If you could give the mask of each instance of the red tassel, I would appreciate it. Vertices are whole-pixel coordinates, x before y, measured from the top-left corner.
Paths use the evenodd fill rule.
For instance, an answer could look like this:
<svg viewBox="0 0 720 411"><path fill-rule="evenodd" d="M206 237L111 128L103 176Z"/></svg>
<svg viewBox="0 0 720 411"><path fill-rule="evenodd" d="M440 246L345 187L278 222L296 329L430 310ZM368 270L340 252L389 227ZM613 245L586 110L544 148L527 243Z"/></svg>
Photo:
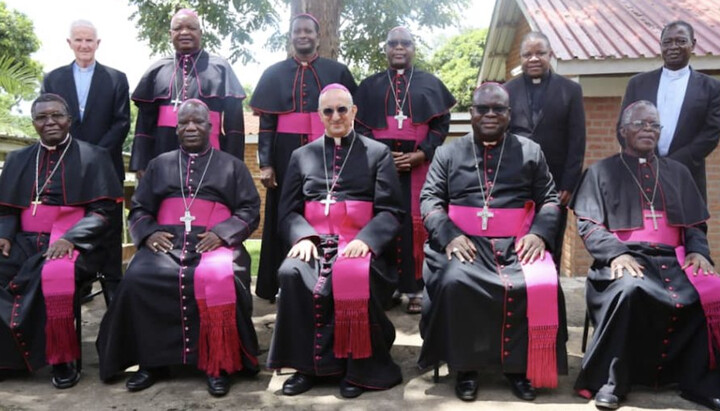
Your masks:
<svg viewBox="0 0 720 411"><path fill-rule="evenodd" d="M357 299L355 300L343 300L335 301L334 355L338 358L346 358L351 354L353 359L369 358L372 354L368 308L368 299Z"/></svg>
<svg viewBox="0 0 720 411"><path fill-rule="evenodd" d="M419 216L412 216L413 232L413 254L415 273L415 279L418 280L422 279L422 271L424 259L424 244L427 239L427 232L425 229L422 218Z"/></svg>
<svg viewBox="0 0 720 411"><path fill-rule="evenodd" d="M705 313L707 326L708 338L709 367L711 370L717 368L717 365L715 353L715 349L720 349L720 302L716 301L702 306Z"/></svg>
<svg viewBox="0 0 720 411"><path fill-rule="evenodd" d="M535 388L556 388L558 384L556 346L557 326L540 326L529 328L527 377Z"/></svg>
<svg viewBox="0 0 720 411"><path fill-rule="evenodd" d="M209 327L203 326L203 324L208 324L209 321L206 300L204 299L197 299L198 312L199 316L200 324L198 346L198 358L197 365L198 369L207 369L209 348L208 344L209 332Z"/></svg>
<svg viewBox="0 0 720 411"><path fill-rule="evenodd" d="M47 317L45 326L46 342L46 361L50 364L59 364L71 362L79 358L80 352L77 336L74 324L73 301L73 295L57 295L53 296L45 296L45 300Z"/></svg>
<svg viewBox="0 0 720 411"><path fill-rule="evenodd" d="M207 375L217 377L224 371L229 374L239 370L243 369L241 358L242 346L237 329L235 305L231 304L207 307L205 321L201 319L200 328L201 342L204 336L205 344L199 344L198 368L205 371Z"/></svg>

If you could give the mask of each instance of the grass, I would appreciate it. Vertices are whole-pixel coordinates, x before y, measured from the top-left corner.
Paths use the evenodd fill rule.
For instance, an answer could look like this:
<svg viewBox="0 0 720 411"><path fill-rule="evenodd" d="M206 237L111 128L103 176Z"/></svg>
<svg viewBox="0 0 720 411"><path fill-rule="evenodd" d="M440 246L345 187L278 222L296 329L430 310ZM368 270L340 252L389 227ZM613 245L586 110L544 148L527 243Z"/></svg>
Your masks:
<svg viewBox="0 0 720 411"><path fill-rule="evenodd" d="M243 242L251 258L251 277L257 277L258 267L260 258L260 254L261 240L254 240L250 239Z"/></svg>

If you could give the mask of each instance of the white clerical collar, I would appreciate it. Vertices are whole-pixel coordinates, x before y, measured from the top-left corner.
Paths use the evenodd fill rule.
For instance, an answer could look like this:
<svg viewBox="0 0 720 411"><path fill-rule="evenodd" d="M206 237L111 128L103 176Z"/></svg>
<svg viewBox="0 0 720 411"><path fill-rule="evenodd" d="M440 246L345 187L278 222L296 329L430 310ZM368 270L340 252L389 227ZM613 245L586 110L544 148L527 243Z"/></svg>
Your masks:
<svg viewBox="0 0 720 411"><path fill-rule="evenodd" d="M96 61L93 61L92 64L91 64L84 68L77 64L77 62L74 62L74 67L77 71L82 73L93 72L96 65Z"/></svg>
<svg viewBox="0 0 720 411"><path fill-rule="evenodd" d="M542 83L542 77L538 77L536 78L532 78L531 80L532 84L538 84Z"/></svg>
<svg viewBox="0 0 720 411"><path fill-rule="evenodd" d="M334 141L336 146L340 146L342 143L342 137L337 137L333 138Z"/></svg>
<svg viewBox="0 0 720 411"><path fill-rule="evenodd" d="M690 69L689 65L686 66L678 70L671 70L665 67L662 68L662 75L667 77L671 79L676 79L685 77L689 75L690 73Z"/></svg>
<svg viewBox="0 0 720 411"><path fill-rule="evenodd" d="M42 143L42 141L39 142L40 145L44 148L49 151L55 151L57 148L58 147L63 145L69 141L70 137L71 137L69 133L68 134L64 140L58 144L54 146L49 146Z"/></svg>
<svg viewBox="0 0 720 411"><path fill-rule="evenodd" d="M397 72L398 75L404 75L405 69L398 69Z"/></svg>

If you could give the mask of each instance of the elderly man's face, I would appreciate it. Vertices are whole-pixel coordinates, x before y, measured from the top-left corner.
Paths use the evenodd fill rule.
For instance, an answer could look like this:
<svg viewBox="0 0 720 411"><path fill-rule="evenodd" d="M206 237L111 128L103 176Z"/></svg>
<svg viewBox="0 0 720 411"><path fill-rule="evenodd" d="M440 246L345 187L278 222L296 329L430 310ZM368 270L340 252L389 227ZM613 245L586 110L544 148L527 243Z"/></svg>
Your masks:
<svg viewBox="0 0 720 411"><path fill-rule="evenodd" d="M77 64L84 68L93 63L95 59L95 53L99 45L100 40L96 38L95 30L89 27L84 27L80 26L72 29L70 38L67 39L68 44L74 53Z"/></svg>
<svg viewBox="0 0 720 411"><path fill-rule="evenodd" d="M502 137L507 129L510 118L509 98L507 93L502 88L498 87L490 87L476 91L473 98L473 104L470 112L471 116L471 123L475 138L481 141L496 141Z"/></svg>
<svg viewBox="0 0 720 411"><path fill-rule="evenodd" d="M202 33L198 19L190 14L180 14L172 19L170 32L173 45L176 51L185 54L192 53L200 49Z"/></svg>
<svg viewBox="0 0 720 411"><path fill-rule="evenodd" d="M415 47L412 37L408 31L403 29L398 29L390 32L387 38L385 49L389 66L395 69L401 69L411 67L415 53Z"/></svg>
<svg viewBox="0 0 720 411"><path fill-rule="evenodd" d="M70 116L62 103L55 101L41 102L36 104L32 114L33 125L43 144L50 146L54 146L63 141L68 134L71 122Z"/></svg>
<svg viewBox="0 0 720 411"><path fill-rule="evenodd" d="M357 107L353 105L350 97L345 91L337 89L328 91L320 97L318 111L324 125L327 137L339 138L348 135L353 128L355 115L357 111Z"/></svg>
<svg viewBox="0 0 720 411"><path fill-rule="evenodd" d="M688 65L696 41L691 37L689 31L685 26L679 25L674 25L667 29L661 39L661 52L664 62L665 67L671 70L678 70Z"/></svg>
<svg viewBox="0 0 720 411"><path fill-rule="evenodd" d="M190 103L182 105L178 113L178 117L177 132L180 146L187 152L195 153L203 151L208 145L211 127L208 110L200 104Z"/></svg>
<svg viewBox="0 0 720 411"><path fill-rule="evenodd" d="M293 21L291 32L291 42L296 53L300 55L309 55L314 54L317 48L318 34L316 30L315 23L311 20L307 18L298 18Z"/></svg>
<svg viewBox="0 0 720 411"><path fill-rule="evenodd" d="M647 106L639 106L633 110L628 123L623 125L620 131L621 135L625 140L625 151L629 154L636 156L645 157L654 151L659 139L661 127L657 110L655 108Z"/></svg>
<svg viewBox="0 0 720 411"><path fill-rule="evenodd" d="M521 65L523 73L532 78L537 78L542 76L550 70L550 59L551 53L547 42L542 39L530 38L522 44L520 53L521 59Z"/></svg>

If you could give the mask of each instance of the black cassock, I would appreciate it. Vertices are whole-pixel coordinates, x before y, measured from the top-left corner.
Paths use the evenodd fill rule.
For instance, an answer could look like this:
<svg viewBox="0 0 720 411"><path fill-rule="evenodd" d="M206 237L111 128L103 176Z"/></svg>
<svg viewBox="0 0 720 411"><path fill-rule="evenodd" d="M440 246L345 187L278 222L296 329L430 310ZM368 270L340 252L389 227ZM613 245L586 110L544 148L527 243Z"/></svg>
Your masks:
<svg viewBox="0 0 720 411"><path fill-rule="evenodd" d="M233 250L235 281L237 327L242 346L242 362L244 369L257 372L258 342L252 322L252 299L250 291L250 258L242 243L258 225L260 200L251 176L244 163L229 154L215 150L207 174L202 178L210 157L210 149L194 158L179 150L173 150L152 160L134 196L129 221L131 234L138 249L101 324L97 342L100 361L100 378L107 379L135 363L147 367L185 364L196 364L198 360L199 317L194 288L194 271L202 256L194 251L198 241L197 234L210 230L223 240L223 245ZM224 204L230 211L230 217L209 228L194 224L183 245L184 226L179 222L174 225L160 225L157 220L161 203L165 200L181 200L180 169L182 169L183 189L186 197L198 190L198 183L203 180L196 199ZM154 231L166 231L174 235L172 251L166 253L153 253L144 242ZM181 255L185 248L185 263L181 265ZM182 166L180 168L178 152L182 153Z"/></svg>
<svg viewBox="0 0 720 411"><path fill-rule="evenodd" d="M449 130L450 122L450 110L457 102L441 80L429 73L414 67L403 72L391 69L373 75L362 81L354 97L358 110L356 121L357 131L385 143L392 151L405 153L421 151L425 154L426 162L408 172L399 173L403 202L406 212L400 231L394 240L394 246L388 249L388 257L398 268L399 278L398 291L405 293L417 293L422 291L421 271L423 259L422 249L426 236L420 215L419 194L426 177L428 167L433 158L436 149L443 144ZM400 138L397 119L387 120L399 113L398 106L402 106L403 114L408 117L403 122L403 129L407 130L412 125L425 127L415 139Z"/></svg>
<svg viewBox="0 0 720 411"><path fill-rule="evenodd" d="M335 145L333 139L325 137L296 150L292 155L281 199L280 218L281 234L291 245L306 237L316 242L322 260L306 263L298 259L286 259L281 266L278 274L280 286L277 320L268 358L268 367L274 369L288 367L310 375L342 375L354 384L370 388L382 389L392 387L402 380L400 369L389 354L395 337L394 327L379 302L393 291L398 275L386 266L382 254L398 230L404 212L401 204L399 183L390 151L384 145L357 134L342 139L341 145ZM354 237L365 242L371 250L369 315L372 357L363 359L337 358L333 350L335 320L331 270L321 273L321 268L330 268L337 257L338 236L319 236L304 216L306 201L319 201L325 199L327 192L323 160L323 144L326 152L327 175L331 180L337 175L345 159L349 156L335 188L335 201L372 201L373 216L369 223ZM326 277L321 287L316 287L320 276ZM353 138L357 139L350 152L350 146Z"/></svg>
<svg viewBox="0 0 720 411"><path fill-rule="evenodd" d="M316 135L278 131L278 118L292 113L311 113L316 116L320 91L329 84L336 83L344 85L352 93L357 87L351 73L345 65L326 58L317 57L307 63L291 58L272 65L263 73L249 103L254 112L259 114L260 118L258 141L258 159L260 167L272 166L276 174L277 188L267 189L266 195L262 244L256 289L256 293L260 298L269 299L274 298L278 290L277 271L289 248L281 239L278 230L278 204L290 156L295 149L322 135L322 128ZM319 117L317 123L322 126Z"/></svg>
<svg viewBox="0 0 720 411"><path fill-rule="evenodd" d="M708 372L708 336L705 316L696 291L681 268L672 245L640 241L621 242L613 233L621 230L630 233L652 223L646 216L650 212L649 205L618 154L592 165L583 175L571 205L578 219L578 231L594 261L588 273L586 296L589 313L595 329L592 340L583 360L581 372L574 387L578 390L601 391L623 396L629 393L632 383L655 387L679 381L681 389L711 397L720 397L720 376L717 371ZM664 211L671 226L679 227L687 254L695 252L709 258L709 249L705 234L698 226L708 218L709 214L688 170L678 162L665 157L642 163L635 157L623 154L626 163L650 200L655 183L655 174L659 163L659 183L654 203L655 212ZM644 266L644 279L634 279L626 270L620 279L612 280L610 265L614 258L627 252Z"/></svg>
<svg viewBox="0 0 720 411"><path fill-rule="evenodd" d="M488 237L467 235L477 248L477 255L472 264L462 263L454 256L449 262L444 250L451 240L465 233L449 218L449 205L482 207L483 203L473 149L475 145L486 197L490 187L489 207L494 209L523 208L528 200L535 203L535 215L529 230L551 245L560 213L557 193L542 152L539 145L523 137L507 134L504 140L493 146L477 145L471 133L438 149L430 169L421 196L422 211L429 236L425 251L426 255L424 277L426 288L420 331L424 341L419 361L422 368L444 361L455 371L471 371L497 366L505 373L525 373L527 368L528 344L527 294L525 280L515 249L516 237ZM558 328L556 342L557 371L562 375L568 371L565 345L567 334L562 291L558 284Z"/></svg>
<svg viewBox="0 0 720 411"><path fill-rule="evenodd" d="M39 149L39 178L41 187L52 170L57 164L66 144L71 144L58 169L40 196L43 205L83 207L86 215L62 236L72 243L79 252L75 267L76 282L92 279L103 263L104 252L99 246L105 231L110 227L111 213L123 193L109 157L105 150L78 140L73 140L50 151L37 144L12 152L7 157L0 180L0 238L9 239L12 245L9 257L0 256L0 354L0 368L34 370L46 364L45 345L46 309L41 286L41 272L45 259L42 254L48 249L50 234L24 231L20 215L31 206L35 191L36 156ZM40 217L41 208L36 216Z"/></svg>
<svg viewBox="0 0 720 411"><path fill-rule="evenodd" d="M179 145L176 133L176 107L185 100L194 98L202 100L210 109L213 129L211 133L211 144L215 139L212 133L217 133L218 148L244 161L244 122L242 102L246 95L232 68L225 59L201 50L192 54L184 55L177 53L172 57L163 58L155 63L146 71L133 92L131 98L138 108L135 132L129 170L145 170L150 160L163 153L177 149Z"/></svg>

